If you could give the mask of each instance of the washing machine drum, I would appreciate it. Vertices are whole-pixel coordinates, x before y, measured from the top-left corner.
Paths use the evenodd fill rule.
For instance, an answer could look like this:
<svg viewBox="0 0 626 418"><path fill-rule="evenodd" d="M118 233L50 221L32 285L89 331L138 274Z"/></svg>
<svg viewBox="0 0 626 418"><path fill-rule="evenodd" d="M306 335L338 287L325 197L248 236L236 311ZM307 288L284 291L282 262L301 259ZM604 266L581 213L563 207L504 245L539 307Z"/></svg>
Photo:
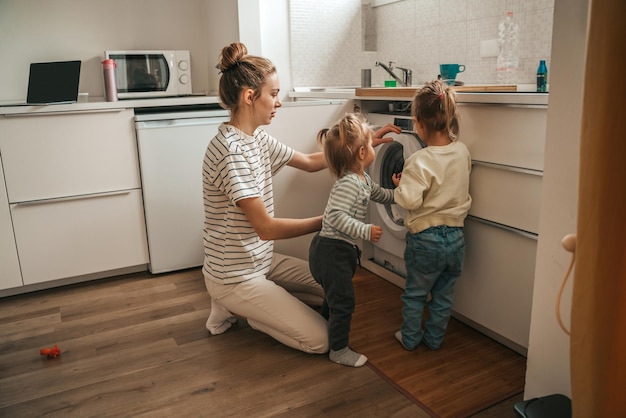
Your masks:
<svg viewBox="0 0 626 418"><path fill-rule="evenodd" d="M404 167L405 160L411 155L422 148L420 141L416 134L403 133L398 135L390 134L389 136L394 138L393 142L387 143L377 147L375 160L371 167L370 174L374 182L376 182L384 188L395 188L391 175L401 173ZM404 238L405 233L404 224L405 210L396 204L381 205L376 203L373 210L378 210L385 225L381 225L391 232L399 238Z"/></svg>

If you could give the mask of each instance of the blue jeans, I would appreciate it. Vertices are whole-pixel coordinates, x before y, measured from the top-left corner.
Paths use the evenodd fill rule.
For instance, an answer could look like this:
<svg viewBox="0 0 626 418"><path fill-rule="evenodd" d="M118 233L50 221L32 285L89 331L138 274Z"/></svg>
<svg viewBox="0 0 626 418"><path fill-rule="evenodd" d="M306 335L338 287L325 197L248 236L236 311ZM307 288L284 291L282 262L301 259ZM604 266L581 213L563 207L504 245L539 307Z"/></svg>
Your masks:
<svg viewBox="0 0 626 418"><path fill-rule="evenodd" d="M403 322L401 329L404 346L408 349L414 349L422 340L428 348L435 350L439 348L444 337L451 314L451 310L453 303L453 287L462 270L465 248L463 228L442 225L430 228L417 234L407 233L406 238L405 260L407 271L406 287L401 299L403 303L402 314ZM425 305L430 313L422 329L422 322ZM433 298L426 303L429 292Z"/></svg>

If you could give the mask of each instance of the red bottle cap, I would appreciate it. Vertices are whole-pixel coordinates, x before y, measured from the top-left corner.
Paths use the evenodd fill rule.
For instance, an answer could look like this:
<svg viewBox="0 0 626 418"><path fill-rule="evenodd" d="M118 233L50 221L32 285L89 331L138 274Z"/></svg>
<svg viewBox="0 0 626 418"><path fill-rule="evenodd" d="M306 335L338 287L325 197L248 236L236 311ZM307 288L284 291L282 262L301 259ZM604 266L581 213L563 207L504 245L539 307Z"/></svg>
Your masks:
<svg viewBox="0 0 626 418"><path fill-rule="evenodd" d="M112 59L106 59L102 61L103 67L105 69L114 69L116 68L116 64L114 60Z"/></svg>

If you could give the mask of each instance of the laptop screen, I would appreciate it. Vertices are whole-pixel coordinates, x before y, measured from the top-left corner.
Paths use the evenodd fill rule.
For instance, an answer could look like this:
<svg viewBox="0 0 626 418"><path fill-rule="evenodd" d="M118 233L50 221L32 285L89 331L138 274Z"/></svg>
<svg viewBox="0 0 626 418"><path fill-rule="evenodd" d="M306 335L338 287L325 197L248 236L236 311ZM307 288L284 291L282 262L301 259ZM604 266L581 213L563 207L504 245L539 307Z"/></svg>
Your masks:
<svg viewBox="0 0 626 418"><path fill-rule="evenodd" d="M67 61L35 63L30 64L30 68L27 97L27 104L34 104L70 103L77 102L80 74L81 61L78 60L74 61Z"/></svg>

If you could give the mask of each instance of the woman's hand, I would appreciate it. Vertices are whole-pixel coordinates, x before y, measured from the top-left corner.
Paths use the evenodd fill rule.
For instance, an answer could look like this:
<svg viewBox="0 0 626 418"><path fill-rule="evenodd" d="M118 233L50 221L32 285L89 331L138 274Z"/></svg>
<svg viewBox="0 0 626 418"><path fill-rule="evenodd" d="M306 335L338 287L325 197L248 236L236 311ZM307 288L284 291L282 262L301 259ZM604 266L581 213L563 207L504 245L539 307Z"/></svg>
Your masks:
<svg viewBox="0 0 626 418"><path fill-rule="evenodd" d="M393 141L393 138L389 137L384 137L389 133L401 134L401 128L390 123L376 130L372 137L372 146L375 147L383 143L387 143Z"/></svg>

